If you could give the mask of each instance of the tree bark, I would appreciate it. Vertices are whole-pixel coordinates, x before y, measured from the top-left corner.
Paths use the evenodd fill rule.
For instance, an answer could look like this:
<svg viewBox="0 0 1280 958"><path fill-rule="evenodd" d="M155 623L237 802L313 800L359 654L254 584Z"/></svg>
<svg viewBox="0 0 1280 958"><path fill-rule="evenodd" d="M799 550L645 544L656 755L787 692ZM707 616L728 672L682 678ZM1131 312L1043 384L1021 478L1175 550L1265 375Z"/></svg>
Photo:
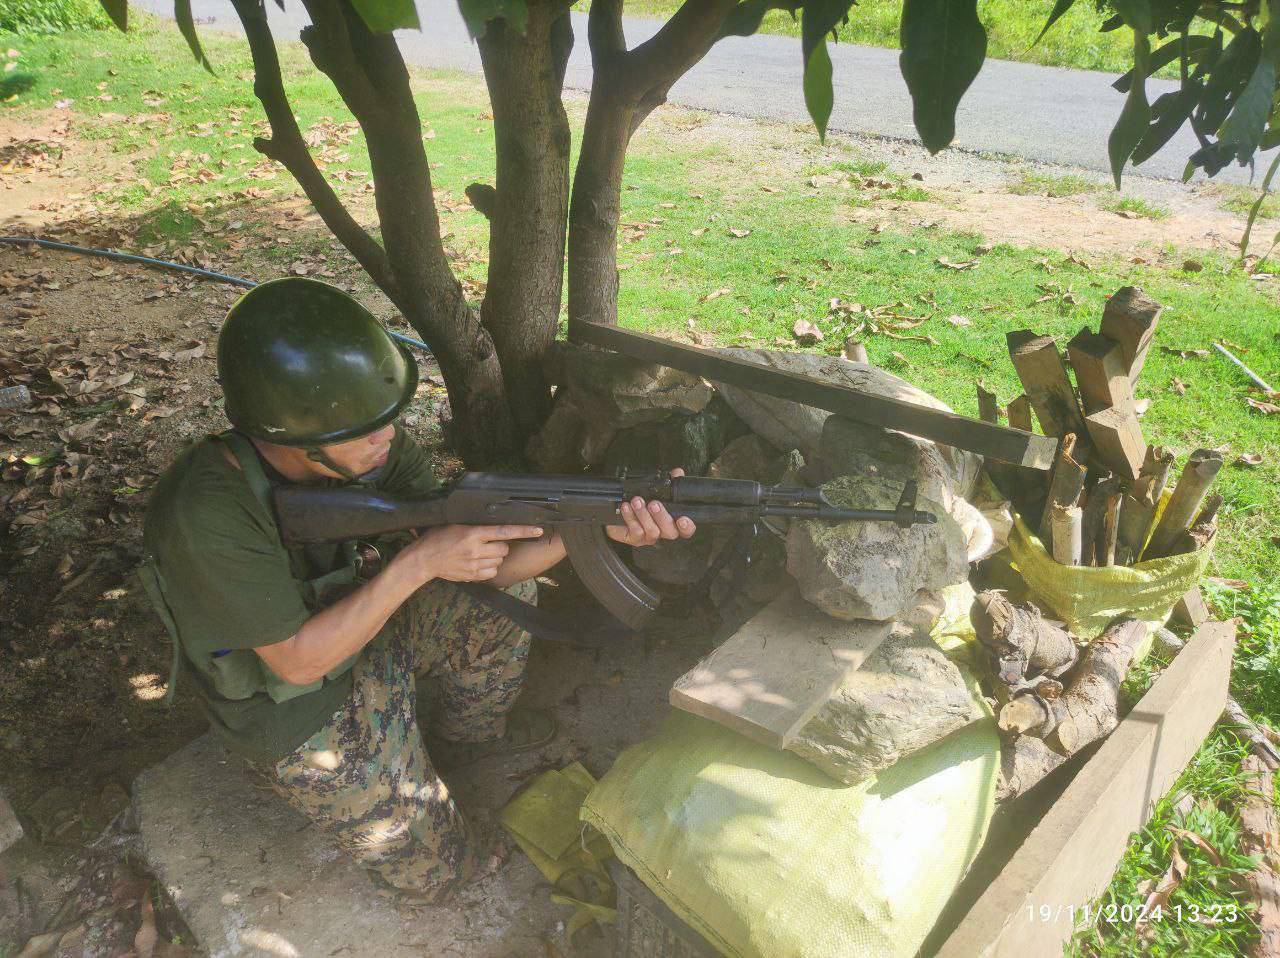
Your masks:
<svg viewBox="0 0 1280 958"><path fill-rule="evenodd" d="M568 4L558 0L531 0L523 36L502 20L491 21L478 43L493 110L496 147L496 187L484 213L490 221L488 280L480 321L493 338L502 369L507 395L517 427L528 434L540 427L550 410L550 391L540 363L556 335L562 297L569 194L570 129L561 98L566 65L573 41Z"/></svg>
<svg viewBox="0 0 1280 958"><path fill-rule="evenodd" d="M417 108L412 95L408 72L393 35L372 33L347 0L303 0L313 23L301 33L315 66L329 77L366 134L375 188L375 200L392 281L380 286L409 322L430 344L446 381L453 417L455 447L467 464L476 468L506 461L518 455L519 446L493 341L471 309L445 255Z"/></svg>
<svg viewBox="0 0 1280 958"><path fill-rule="evenodd" d="M621 19L623 0L593 0L589 15L588 36L593 62L593 83L570 203L568 248L569 322L617 323L618 276L616 255L622 178L626 152L632 134L655 108L663 103L672 84L703 57L718 37L721 26L737 0L687 0L656 35L630 52L626 48Z"/></svg>

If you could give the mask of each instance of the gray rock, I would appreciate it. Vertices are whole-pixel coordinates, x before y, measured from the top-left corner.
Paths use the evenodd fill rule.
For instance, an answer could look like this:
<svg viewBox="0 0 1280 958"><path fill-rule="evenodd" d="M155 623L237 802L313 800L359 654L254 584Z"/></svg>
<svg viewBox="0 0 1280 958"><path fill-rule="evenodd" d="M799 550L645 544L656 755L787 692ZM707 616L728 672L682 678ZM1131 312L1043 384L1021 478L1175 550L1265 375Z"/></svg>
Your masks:
<svg viewBox="0 0 1280 958"><path fill-rule="evenodd" d="M616 429L597 415L590 405L571 392L562 390L558 393L551 413L541 429L526 444L525 453L532 465L542 473L579 473L602 458L615 436Z"/></svg>
<svg viewBox="0 0 1280 958"><path fill-rule="evenodd" d="M597 415L619 429L665 418L674 413L689 415L701 412L713 398L713 388L698 376L668 367L638 361L608 350L557 342L544 364L548 377L556 384L573 392L587 394L583 397Z"/></svg>
<svg viewBox="0 0 1280 958"><path fill-rule="evenodd" d="M713 403L693 416L671 416L659 421L645 423L619 430L603 456L602 471L612 474L624 468L630 471L654 471L682 467L688 475L705 475L711 458L720 453L725 443L726 418L733 415L726 405Z"/></svg>
<svg viewBox="0 0 1280 958"><path fill-rule="evenodd" d="M0 852L4 851L21 839L24 833L21 825L2 791L0 791Z"/></svg>
<svg viewBox="0 0 1280 958"><path fill-rule="evenodd" d="M914 621L897 622L889 636L843 684L786 748L846 785L856 784L983 716L981 709L974 702L960 670L931 640L928 633L942 606L936 593L921 593L922 603L915 611ZM932 610L932 616L919 617L921 610Z"/></svg>
<svg viewBox="0 0 1280 958"><path fill-rule="evenodd" d="M719 545L710 529L705 529L686 540L662 540L652 546L634 550L633 562L646 580L669 585L689 585L698 581L707 571Z"/></svg>
<svg viewBox="0 0 1280 958"><path fill-rule="evenodd" d="M779 456L779 450L754 433L749 433L728 443L720 454L709 466L708 473L711 477L744 479L765 482L773 463Z"/></svg>
<svg viewBox="0 0 1280 958"><path fill-rule="evenodd" d="M847 361L841 358L811 353L783 352L760 349L727 348L719 351L728 356L757 363L772 368L842 385L847 385L879 395L895 398L931 408L950 411L945 404L902 379L872 365ZM824 423L831 413L817 408L716 382L716 388L737 414L758 434L780 449L799 448L808 461L817 458Z"/></svg>
<svg viewBox="0 0 1280 958"><path fill-rule="evenodd" d="M920 494L950 509L955 498L966 499L971 495L981 467L981 457L905 434L858 422L839 415L830 415L824 423L813 471L820 483L845 475L883 478L899 485L913 479L918 482Z"/></svg>
<svg viewBox="0 0 1280 958"><path fill-rule="evenodd" d="M966 541L961 528L939 504L921 497L917 508L937 514L939 522L902 529L890 522L864 522L828 523L812 521L791 521L787 542L788 572L796 579L806 599L835 618L885 620L897 617L920 589L939 589L962 581L967 577ZM877 479L842 477L822 486L831 502L851 508L894 509L901 491L900 485Z"/></svg>

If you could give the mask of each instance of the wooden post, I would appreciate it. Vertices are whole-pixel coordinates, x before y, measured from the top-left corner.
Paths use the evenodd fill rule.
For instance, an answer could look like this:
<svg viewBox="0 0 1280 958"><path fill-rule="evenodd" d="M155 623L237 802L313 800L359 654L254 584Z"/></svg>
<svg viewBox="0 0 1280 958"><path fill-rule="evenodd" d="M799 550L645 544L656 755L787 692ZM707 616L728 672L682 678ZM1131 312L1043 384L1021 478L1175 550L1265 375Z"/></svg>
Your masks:
<svg viewBox="0 0 1280 958"><path fill-rule="evenodd" d="M1079 505L1084 487L1086 469L1074 459L1072 454L1076 446L1075 434L1067 434L1061 441L1051 477L1044 513L1041 519L1040 530L1042 543L1052 552L1052 530L1051 515L1055 506L1070 508Z"/></svg>
<svg viewBox="0 0 1280 958"><path fill-rule="evenodd" d="M1082 510L1078 507L1065 507L1055 504L1051 508L1051 519L1053 558L1062 565L1077 566L1082 564L1082 544L1081 540L1082 518Z"/></svg>
<svg viewBox="0 0 1280 958"><path fill-rule="evenodd" d="M1109 498L1120 489L1120 482L1118 478L1110 476L1099 480L1088 493L1082 517L1082 565L1100 565L1097 557L1099 546L1104 537L1105 514ZM1124 516L1123 506L1120 514Z"/></svg>
<svg viewBox="0 0 1280 958"><path fill-rule="evenodd" d="M1149 535L1159 501L1165 487L1174 459L1171 453L1163 447L1151 446L1137 481L1133 485L1131 492L1125 496L1121 511L1117 545L1116 563L1122 565L1132 565L1139 560Z"/></svg>
<svg viewBox="0 0 1280 958"><path fill-rule="evenodd" d="M1055 443L1049 438L972 419L947 411L763 365L722 350L706 350L647 334L592 322L571 322L568 336L574 342L604 347L638 360L664 365L738 387L844 415L861 422L895 430L1006 462L1046 471L1052 462Z"/></svg>
<svg viewBox="0 0 1280 958"><path fill-rule="evenodd" d="M1026 394L1021 394L1008 404L1007 414L1010 427L1029 432L1033 430L1032 412L1030 402Z"/></svg>
<svg viewBox="0 0 1280 958"><path fill-rule="evenodd" d="M1122 505L1123 494L1117 491L1109 495L1105 504L1103 518L1103 535L1098 545L1097 558L1097 566L1110 566L1115 564L1115 556L1120 512Z"/></svg>
<svg viewBox="0 0 1280 958"><path fill-rule="evenodd" d="M1138 418L1131 403L1123 407L1111 407L1100 409L1085 418L1095 457L1111 470L1127 479L1136 480L1146 457L1147 447Z"/></svg>
<svg viewBox="0 0 1280 958"><path fill-rule="evenodd" d="M987 390L980 380L976 385L979 413L979 418L988 423L999 424L1001 417L997 395Z"/></svg>
<svg viewBox="0 0 1280 958"><path fill-rule="evenodd" d="M1134 404L1129 364L1124 355L1124 347L1117 341L1084 328L1068 344L1068 356L1074 372L1082 406L1086 416L1107 408L1129 408Z"/></svg>
<svg viewBox="0 0 1280 958"><path fill-rule="evenodd" d="M1211 484L1223 465L1222 453L1207 448L1194 451L1179 478L1178 482L1146 549L1144 557L1155 558L1166 555L1180 534L1189 527L1197 514Z"/></svg>
<svg viewBox="0 0 1280 958"><path fill-rule="evenodd" d="M1229 623L1211 623L1201 628L1146 694L1093 755L938 950L935 958L1022 958L1060 954L1083 908L1107 886L1132 834L1142 828L1156 802L1169 790L1220 716L1226 700L1235 627Z"/></svg>
<svg viewBox="0 0 1280 958"><path fill-rule="evenodd" d="M1045 434L1060 437L1070 433L1083 437L1087 435L1074 390L1056 343L1052 337L1035 333L1029 329L1007 333L1007 344L1011 359L1042 428Z"/></svg>
<svg viewBox="0 0 1280 958"><path fill-rule="evenodd" d="M1100 329L1102 334L1120 343L1129 372L1131 382L1136 382L1143 366L1163 307L1144 293L1140 288L1126 286L1114 293L1105 304Z"/></svg>

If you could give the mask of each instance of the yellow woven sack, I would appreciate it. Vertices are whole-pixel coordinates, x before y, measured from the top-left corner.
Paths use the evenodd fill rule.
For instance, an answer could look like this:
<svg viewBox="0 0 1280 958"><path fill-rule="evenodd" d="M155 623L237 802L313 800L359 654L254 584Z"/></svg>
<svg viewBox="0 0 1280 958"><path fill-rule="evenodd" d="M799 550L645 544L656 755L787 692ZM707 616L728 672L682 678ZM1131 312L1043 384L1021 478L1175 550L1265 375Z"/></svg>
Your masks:
<svg viewBox="0 0 1280 958"><path fill-rule="evenodd" d="M792 754L767 748L717 724L682 712L672 712L656 736L625 751L587 797L580 817L606 835L618 857L684 920L724 954L736 958L889 958L914 955L985 839L993 808L1000 746L993 720L976 722L853 787L840 785Z"/></svg>
<svg viewBox="0 0 1280 958"><path fill-rule="evenodd" d="M1145 561L1132 566L1082 567L1061 565L1053 559L1044 546L1019 517L1010 536L1008 550L1013 564L1030 590L1038 605L1064 622L1069 631L1084 639L1096 639L1116 617L1131 616L1145 621L1154 628L1165 623L1179 598L1199 582L1210 560L1211 547L1192 553Z"/></svg>

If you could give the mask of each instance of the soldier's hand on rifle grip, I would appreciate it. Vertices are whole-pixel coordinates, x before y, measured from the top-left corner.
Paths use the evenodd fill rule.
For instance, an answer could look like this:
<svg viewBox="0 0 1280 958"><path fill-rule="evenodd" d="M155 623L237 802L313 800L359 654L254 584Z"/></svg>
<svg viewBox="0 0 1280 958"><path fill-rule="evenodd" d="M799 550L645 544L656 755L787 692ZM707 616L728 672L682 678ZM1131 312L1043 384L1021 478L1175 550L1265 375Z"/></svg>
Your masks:
<svg viewBox="0 0 1280 958"><path fill-rule="evenodd" d="M423 582L436 578L459 582L487 581L494 578L510 550L507 540L539 538L543 531L540 527L519 525L489 526L448 525L425 530L401 554L411 553Z"/></svg>
<svg viewBox="0 0 1280 958"><path fill-rule="evenodd" d="M606 527L606 534L614 541L637 547L653 545L660 539L690 538L696 530L695 522L686 517L673 519L662 503L656 501L647 503L638 496L628 502L622 503L619 510L626 525ZM674 478L685 475L682 468L671 469L670 475Z"/></svg>

